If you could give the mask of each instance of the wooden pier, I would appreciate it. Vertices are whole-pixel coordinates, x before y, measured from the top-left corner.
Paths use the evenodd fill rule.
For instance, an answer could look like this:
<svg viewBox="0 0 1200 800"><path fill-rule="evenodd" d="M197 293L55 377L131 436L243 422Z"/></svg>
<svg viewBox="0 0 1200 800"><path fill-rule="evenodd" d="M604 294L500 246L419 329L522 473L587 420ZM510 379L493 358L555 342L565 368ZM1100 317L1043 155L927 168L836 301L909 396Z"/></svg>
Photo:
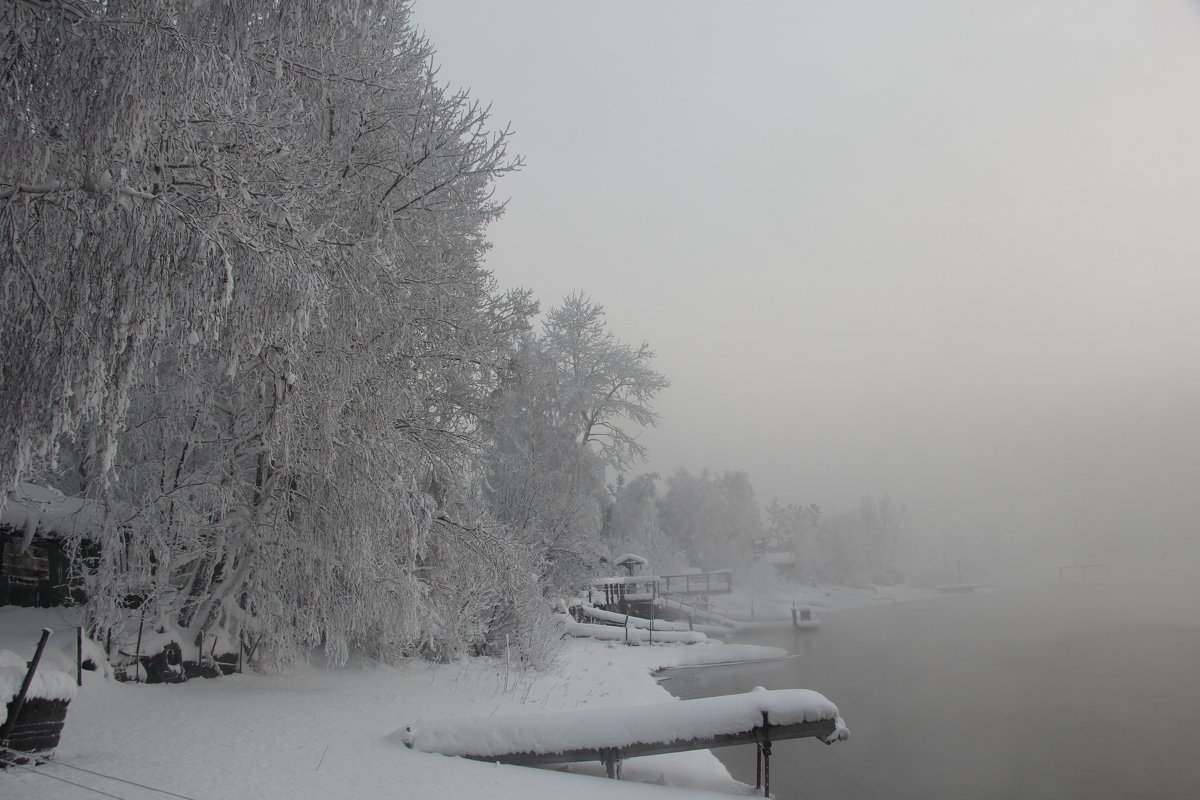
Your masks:
<svg viewBox="0 0 1200 800"><path fill-rule="evenodd" d="M713 572L658 576L658 593L669 593L679 595L689 595L700 594L705 595L729 593L733 591L733 578L731 570L721 570Z"/></svg>
<svg viewBox="0 0 1200 800"><path fill-rule="evenodd" d="M609 778L620 779L621 763L624 759L669 753L746 744L757 745L758 782L755 788L762 788L765 797L769 795L770 756L773 742L799 738L828 739L836 734L836 723L832 720L781 725L771 725L767 712L762 713L762 724L746 730L703 737L683 737L666 742L651 744L634 744L617 747L582 748L555 753L512 753L495 756L481 756L465 754L461 757L474 760L524 766L542 766L556 764L595 761L602 763Z"/></svg>
<svg viewBox="0 0 1200 800"><path fill-rule="evenodd" d="M399 735L407 748L488 762L532 766L594 761L602 763L609 778L619 779L623 759L744 744L756 745L758 760L758 785L768 797L772 743L795 738L816 738L829 745L850 736L835 706L822 695L806 690L766 690L759 688L746 694L688 700L630 708L616 708L424 723L406 728ZM544 749L540 742L557 741L561 749Z"/></svg>

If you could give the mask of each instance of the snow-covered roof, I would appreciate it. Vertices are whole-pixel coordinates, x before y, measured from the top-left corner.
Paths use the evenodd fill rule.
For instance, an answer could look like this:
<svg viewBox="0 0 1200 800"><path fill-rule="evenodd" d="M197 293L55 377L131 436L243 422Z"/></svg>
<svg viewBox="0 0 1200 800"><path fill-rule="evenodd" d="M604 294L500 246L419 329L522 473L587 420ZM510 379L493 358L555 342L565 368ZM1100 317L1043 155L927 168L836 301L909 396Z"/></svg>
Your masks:
<svg viewBox="0 0 1200 800"><path fill-rule="evenodd" d="M50 529L61 533L87 529L98 521L99 513L95 503L83 498L67 496L55 488L28 483L20 483L16 488L9 491L0 506L0 523L24 530L31 536L38 529Z"/></svg>
<svg viewBox="0 0 1200 800"><path fill-rule="evenodd" d="M646 558L633 554L623 554L614 559L613 563L618 566L624 566L628 564L632 564L645 567L650 563Z"/></svg>
<svg viewBox="0 0 1200 800"><path fill-rule="evenodd" d="M485 758L519 754L553 754L573 751L664 744L686 739L708 739L724 734L748 732L762 725L765 712L771 725L792 725L809 722L834 721L836 730L824 741L831 742L849 738L849 733L835 705L818 692L802 689L768 691L759 686L748 693L632 707L422 722L396 732L406 746L425 752Z"/></svg>

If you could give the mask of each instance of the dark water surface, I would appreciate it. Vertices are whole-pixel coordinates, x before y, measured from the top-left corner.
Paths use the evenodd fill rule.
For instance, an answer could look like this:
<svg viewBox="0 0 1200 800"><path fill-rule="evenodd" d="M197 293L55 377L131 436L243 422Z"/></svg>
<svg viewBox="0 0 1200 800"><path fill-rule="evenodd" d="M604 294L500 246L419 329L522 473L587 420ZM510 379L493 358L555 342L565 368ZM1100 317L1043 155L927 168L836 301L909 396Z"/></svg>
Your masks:
<svg viewBox="0 0 1200 800"><path fill-rule="evenodd" d="M820 691L838 705L852 733L850 741L828 747L810 738L776 743L772 760L772 793L780 799L895 800L1168 800L1200 799L1200 596L1192 586L1134 588L1113 583L1063 586L991 594L957 595L825 615L819 632L770 631L744 635L740 641L785 647L799 658L762 664L671 671L663 687L684 698L741 692L760 684L773 689L802 687ZM754 747L742 746L714 750L736 778L754 785Z"/></svg>

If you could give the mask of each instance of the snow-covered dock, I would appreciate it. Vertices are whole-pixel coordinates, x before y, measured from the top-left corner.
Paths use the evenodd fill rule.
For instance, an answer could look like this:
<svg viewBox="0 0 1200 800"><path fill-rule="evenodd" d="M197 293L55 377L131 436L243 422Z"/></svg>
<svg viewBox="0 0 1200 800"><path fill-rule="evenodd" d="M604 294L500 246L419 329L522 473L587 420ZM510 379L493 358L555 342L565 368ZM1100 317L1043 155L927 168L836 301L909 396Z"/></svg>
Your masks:
<svg viewBox="0 0 1200 800"><path fill-rule="evenodd" d="M828 744L848 738L849 732L835 705L820 693L806 689L768 690L758 687L748 693L624 708L595 709L524 715L418 722L396 733L408 748L426 752L518 765L538 765L586 761L602 761L610 777L618 777L620 762L625 758L741 744L757 744L769 772L770 745L774 741L812 736Z"/></svg>

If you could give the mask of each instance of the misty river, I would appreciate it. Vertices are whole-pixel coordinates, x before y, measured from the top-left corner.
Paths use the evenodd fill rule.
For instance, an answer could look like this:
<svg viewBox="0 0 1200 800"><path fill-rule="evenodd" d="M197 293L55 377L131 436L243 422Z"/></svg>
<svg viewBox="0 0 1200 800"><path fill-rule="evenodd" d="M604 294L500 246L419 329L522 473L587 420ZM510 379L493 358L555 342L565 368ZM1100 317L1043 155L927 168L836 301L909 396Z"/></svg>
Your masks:
<svg viewBox="0 0 1200 800"><path fill-rule="evenodd" d="M759 684L771 689L803 687L820 691L838 705L853 735L849 741L826 747L812 738L775 743L771 764L771 792L782 800L1129 800L1193 800L1200 795L1200 606L1194 586L1137 588L1110 583L1066 585L1002 593L954 595L824 615L820 631L803 633L787 629L747 633L739 641L784 647L798 656L792 659L757 664L666 671L663 687L684 698L746 691ZM739 781L755 783L755 751L751 745L713 750Z"/></svg>

